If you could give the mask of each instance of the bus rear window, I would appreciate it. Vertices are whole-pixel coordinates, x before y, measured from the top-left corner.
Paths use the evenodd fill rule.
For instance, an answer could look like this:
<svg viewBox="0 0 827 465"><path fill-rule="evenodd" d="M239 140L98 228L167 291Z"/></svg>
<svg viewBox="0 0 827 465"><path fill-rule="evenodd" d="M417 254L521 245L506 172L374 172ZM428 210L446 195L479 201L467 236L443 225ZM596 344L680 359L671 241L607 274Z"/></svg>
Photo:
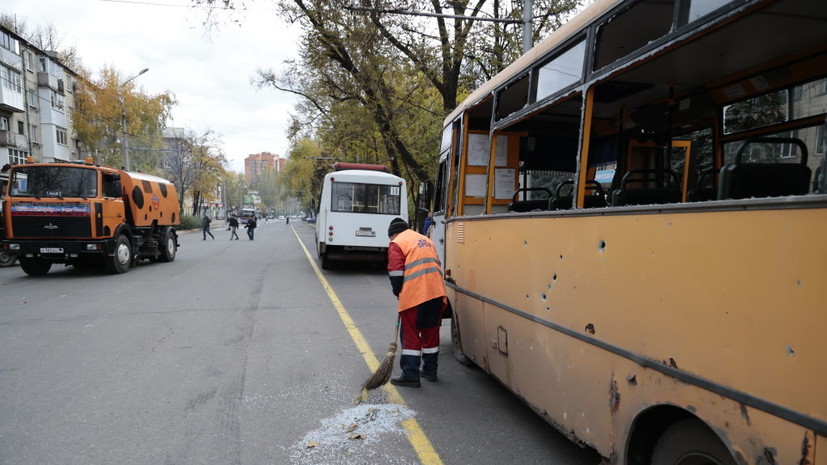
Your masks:
<svg viewBox="0 0 827 465"><path fill-rule="evenodd" d="M340 182L333 182L331 196L331 211L336 212L366 213L399 215L401 202L401 187L393 185L384 185Z"/></svg>

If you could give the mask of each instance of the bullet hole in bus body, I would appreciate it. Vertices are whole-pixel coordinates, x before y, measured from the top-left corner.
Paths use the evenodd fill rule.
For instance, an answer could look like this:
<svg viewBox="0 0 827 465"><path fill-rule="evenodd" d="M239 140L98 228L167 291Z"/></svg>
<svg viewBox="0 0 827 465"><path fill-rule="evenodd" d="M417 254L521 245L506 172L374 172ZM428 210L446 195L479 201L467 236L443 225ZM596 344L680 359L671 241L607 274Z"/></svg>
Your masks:
<svg viewBox="0 0 827 465"><path fill-rule="evenodd" d="M621 394L619 392L617 382L614 378L613 380L612 378L610 386L610 403L611 413L613 414L618 411L620 403Z"/></svg>
<svg viewBox="0 0 827 465"><path fill-rule="evenodd" d="M787 354L789 357L793 357L795 354L795 352L792 346L790 345L786 345L786 350Z"/></svg>
<svg viewBox="0 0 827 465"><path fill-rule="evenodd" d="M633 372L626 377L626 379L629 385L633 386L637 385L636 375Z"/></svg>
<svg viewBox="0 0 827 465"><path fill-rule="evenodd" d="M590 323L585 326L585 331L592 335L593 335L596 333L595 326L591 323Z"/></svg>
<svg viewBox="0 0 827 465"><path fill-rule="evenodd" d="M600 240L598 244L599 250L600 252L604 252L606 247L606 243L604 240Z"/></svg>
<svg viewBox="0 0 827 465"><path fill-rule="evenodd" d="M678 366L674 358L671 357L667 360L665 360L664 359L663 364L675 369L678 369Z"/></svg>

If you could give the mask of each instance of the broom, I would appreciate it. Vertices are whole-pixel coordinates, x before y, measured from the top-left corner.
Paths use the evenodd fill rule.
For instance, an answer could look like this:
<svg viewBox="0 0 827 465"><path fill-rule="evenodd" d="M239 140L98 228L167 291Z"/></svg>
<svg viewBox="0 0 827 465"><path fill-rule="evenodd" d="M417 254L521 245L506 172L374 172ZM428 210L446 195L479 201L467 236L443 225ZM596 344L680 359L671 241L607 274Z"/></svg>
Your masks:
<svg viewBox="0 0 827 465"><path fill-rule="evenodd" d="M386 384L390 379L393 369L394 362L398 346L397 343L398 330L400 324L401 314L397 319L394 329L394 340L390 344L385 358L381 363L375 372L368 377L361 387L361 394L356 398L357 403L363 402L367 399L368 391L378 388Z"/></svg>

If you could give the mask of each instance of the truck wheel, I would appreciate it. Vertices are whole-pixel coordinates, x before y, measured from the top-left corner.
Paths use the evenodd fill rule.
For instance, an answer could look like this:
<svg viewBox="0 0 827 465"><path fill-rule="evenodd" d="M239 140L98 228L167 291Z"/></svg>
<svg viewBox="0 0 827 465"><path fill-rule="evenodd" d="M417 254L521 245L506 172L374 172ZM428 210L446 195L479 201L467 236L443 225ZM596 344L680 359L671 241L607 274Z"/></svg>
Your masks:
<svg viewBox="0 0 827 465"><path fill-rule="evenodd" d="M177 243L174 231L170 228L168 228L165 233L161 242L159 245L159 251L160 253L159 258L161 262L171 262L175 259L177 248Z"/></svg>
<svg viewBox="0 0 827 465"><path fill-rule="evenodd" d="M17 259L17 256L9 253L5 251L0 251L0 267L6 267L14 265Z"/></svg>
<svg viewBox="0 0 827 465"><path fill-rule="evenodd" d="M680 421L667 428L656 444L653 454L651 464L656 465L736 465L735 461L727 448L721 441L706 425L696 418L690 418Z"/></svg>
<svg viewBox="0 0 827 465"><path fill-rule="evenodd" d="M120 274L125 273L129 270L132 260L132 250L128 238L124 235L119 235L116 244L114 256L108 257L106 263L108 272L112 274Z"/></svg>
<svg viewBox="0 0 827 465"><path fill-rule="evenodd" d="M51 262L40 258L21 257L20 259L21 267L25 273L31 276L41 276L47 274L51 267Z"/></svg>

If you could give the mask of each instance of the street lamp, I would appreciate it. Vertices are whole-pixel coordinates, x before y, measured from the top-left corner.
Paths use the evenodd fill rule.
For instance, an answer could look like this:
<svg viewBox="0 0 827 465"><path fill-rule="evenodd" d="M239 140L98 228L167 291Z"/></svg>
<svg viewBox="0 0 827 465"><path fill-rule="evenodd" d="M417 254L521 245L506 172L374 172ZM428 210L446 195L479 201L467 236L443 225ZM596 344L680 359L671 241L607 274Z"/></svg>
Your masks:
<svg viewBox="0 0 827 465"><path fill-rule="evenodd" d="M125 85L148 71L148 67L144 69L134 76L126 80L121 86L123 91L120 99L122 114L122 133L123 145L124 165L125 171L130 169L128 145L128 138L126 128L127 119L126 121L125 100Z"/></svg>

